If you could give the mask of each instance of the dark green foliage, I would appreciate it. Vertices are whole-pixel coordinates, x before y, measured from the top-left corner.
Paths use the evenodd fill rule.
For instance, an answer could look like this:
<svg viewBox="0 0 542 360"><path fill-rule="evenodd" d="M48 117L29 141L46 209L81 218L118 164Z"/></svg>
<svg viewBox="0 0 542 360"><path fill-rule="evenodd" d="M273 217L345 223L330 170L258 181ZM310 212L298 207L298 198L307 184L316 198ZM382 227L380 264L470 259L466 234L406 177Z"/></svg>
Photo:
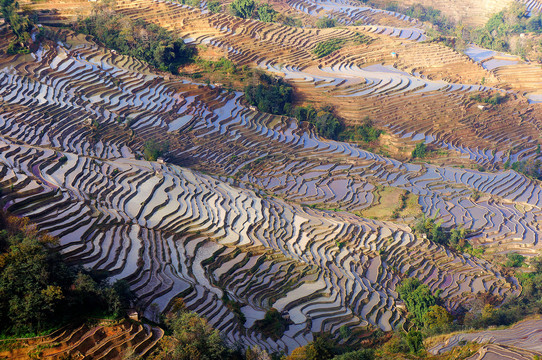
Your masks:
<svg viewBox="0 0 542 360"><path fill-rule="evenodd" d="M0 333L6 335L16 335L36 333L78 318L90 315L118 315L124 306L132 297L125 284L117 283L112 287L107 284L104 278L100 279L93 274L88 274L69 267L63 262L58 253L49 249L57 240L48 235L39 233L27 219L8 216L0 213Z"/></svg>
<svg viewBox="0 0 542 360"><path fill-rule="evenodd" d="M265 336L270 338L276 341L281 337L287 329L289 322L285 319L282 316L275 308L272 308L266 312L264 319L255 321L254 327L261 333Z"/></svg>
<svg viewBox="0 0 542 360"><path fill-rule="evenodd" d="M420 352L424 349L423 342L423 336L421 332L416 330L412 330L407 333L406 337L406 341L408 345L409 349L409 352L413 354L420 354Z"/></svg>
<svg viewBox="0 0 542 360"><path fill-rule="evenodd" d="M258 19L264 22L274 22L276 19L278 13L269 5L267 4L262 4L264 5L259 6L257 10Z"/></svg>
<svg viewBox="0 0 542 360"><path fill-rule="evenodd" d="M164 155L169 149L169 143L158 142L154 140L150 140L144 143L143 150L144 158L149 161L156 161L160 157Z"/></svg>
<svg viewBox="0 0 542 360"><path fill-rule="evenodd" d="M230 8L232 15L247 19L252 17L252 15L256 7L256 4L254 0L235 0L230 4Z"/></svg>
<svg viewBox="0 0 542 360"><path fill-rule="evenodd" d="M95 36L97 40L109 48L144 61L156 68L176 74L179 66L184 63L191 61L195 52L193 48L187 46L182 40L172 35L162 28L154 24L149 24L139 19L135 21L122 15L104 11L99 11L93 15L79 22L74 28L78 32Z"/></svg>
<svg viewBox="0 0 542 360"><path fill-rule="evenodd" d="M341 132L343 128L343 126L340 122L331 112L327 111L319 111L314 121L318 134L325 138L330 139L336 140Z"/></svg>
<svg viewBox="0 0 542 360"><path fill-rule="evenodd" d="M166 325L172 333L172 336L175 341L173 349L165 353L155 356L155 359L167 359L190 360L197 359L212 360L233 359L234 351L230 349L218 331L210 326L205 319L192 312L180 311L174 314L170 314L166 320Z"/></svg>
<svg viewBox="0 0 542 360"><path fill-rule="evenodd" d="M216 0L211 0L213 1L208 2L207 6L208 10L212 13L217 13L221 12L222 8L222 6L220 2Z"/></svg>
<svg viewBox="0 0 542 360"><path fill-rule="evenodd" d="M260 111L280 115L285 115L290 113L293 96L293 90L291 86L280 79L274 79L264 76L267 84L249 85L245 87L245 96L247 101L252 105L257 106Z"/></svg>
<svg viewBox="0 0 542 360"><path fill-rule="evenodd" d="M347 325L344 325L339 328L339 331L341 338L346 339L350 337L352 333L352 332L351 328Z"/></svg>
<svg viewBox="0 0 542 360"><path fill-rule="evenodd" d="M475 101L493 105L497 105L503 103L506 99L506 95L502 96L500 93L496 93L492 96L482 96L481 94L471 95L470 98L471 100L475 100Z"/></svg>
<svg viewBox="0 0 542 360"><path fill-rule="evenodd" d="M400 11L410 17L418 19L424 22L429 22L437 27L445 33L448 33L454 28L454 24L444 16L442 14L440 10L435 9L430 6L426 7L419 4L416 4Z"/></svg>
<svg viewBox="0 0 542 360"><path fill-rule="evenodd" d="M296 107L294 110L294 115L298 121L307 121L314 125L318 134L325 138L337 140L344 128L342 124L333 114L331 108L325 107L319 110L314 109L311 105L306 107Z"/></svg>
<svg viewBox="0 0 542 360"><path fill-rule="evenodd" d="M412 158L418 158L422 159L426 156L427 150L426 144L423 142L419 143L417 143L414 150L412 152Z"/></svg>
<svg viewBox="0 0 542 360"><path fill-rule="evenodd" d="M374 351L370 349L362 349L356 351L348 352L344 354L340 355L334 357L333 360L371 360L375 359L374 355Z"/></svg>
<svg viewBox="0 0 542 360"><path fill-rule="evenodd" d="M317 20L316 25L317 28L331 28L336 26L337 24L336 20L330 17L325 17Z"/></svg>
<svg viewBox="0 0 542 360"><path fill-rule="evenodd" d="M523 266L525 261L525 257L519 254L515 253L508 253L507 256L507 260L505 264L505 266L510 267L515 267L513 268L521 267Z"/></svg>
<svg viewBox="0 0 542 360"><path fill-rule="evenodd" d="M408 278L403 281L400 286L397 287L397 291L404 302L408 310L414 317L415 322L421 326L424 322L424 316L432 306L436 305L438 299L431 292L428 286L423 284L416 278Z"/></svg>
<svg viewBox="0 0 542 360"><path fill-rule="evenodd" d="M307 345L305 350L306 360L328 360L333 358L335 345L332 339L325 335L320 335L311 343Z"/></svg>
<svg viewBox="0 0 542 360"><path fill-rule="evenodd" d="M362 141L368 143L378 140L383 131L374 127L372 121L369 117L365 117L361 125L347 126L341 134L339 139L346 141L354 141L352 142Z"/></svg>
<svg viewBox="0 0 542 360"><path fill-rule="evenodd" d="M532 157L528 159L512 163L508 159L506 163L505 161L504 168L507 169L511 169L515 171L523 174L531 178L535 179L542 180L542 173L541 171L542 161L541 161Z"/></svg>
<svg viewBox="0 0 542 360"><path fill-rule="evenodd" d="M17 38L8 44L7 52L10 54L21 53L29 53L29 43L31 39L30 33L33 27L33 23L27 16L19 15L18 10L20 5L14 0L0 0L0 11L6 23L10 25L11 29Z"/></svg>
<svg viewBox="0 0 542 360"><path fill-rule="evenodd" d="M326 56L341 48L345 41L344 39L330 39L323 42L318 43L314 49L311 51L319 58Z"/></svg>

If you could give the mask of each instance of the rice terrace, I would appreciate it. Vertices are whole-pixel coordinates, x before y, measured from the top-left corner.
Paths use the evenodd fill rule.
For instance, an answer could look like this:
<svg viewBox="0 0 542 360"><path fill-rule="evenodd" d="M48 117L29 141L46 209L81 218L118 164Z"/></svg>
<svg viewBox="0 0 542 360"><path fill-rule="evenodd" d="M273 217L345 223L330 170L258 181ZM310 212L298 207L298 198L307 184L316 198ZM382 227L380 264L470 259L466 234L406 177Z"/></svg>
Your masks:
<svg viewBox="0 0 542 360"><path fill-rule="evenodd" d="M0 359L240 359L245 360L502 359L540 359L542 353L542 0L0 0Z"/></svg>

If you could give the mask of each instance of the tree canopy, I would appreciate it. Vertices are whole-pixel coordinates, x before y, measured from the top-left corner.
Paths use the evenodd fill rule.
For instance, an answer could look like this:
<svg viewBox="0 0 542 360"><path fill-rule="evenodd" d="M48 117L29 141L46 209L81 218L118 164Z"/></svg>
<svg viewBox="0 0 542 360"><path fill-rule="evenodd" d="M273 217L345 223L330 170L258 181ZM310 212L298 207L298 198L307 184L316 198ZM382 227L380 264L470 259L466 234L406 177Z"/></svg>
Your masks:
<svg viewBox="0 0 542 360"><path fill-rule="evenodd" d="M118 315L131 298L131 294L124 282L119 282L110 287L104 277L67 266L62 260L59 254L51 249L58 241L49 235L41 232L26 218L19 218L0 213L0 334L11 335L33 334L70 321L75 318L92 314Z"/></svg>

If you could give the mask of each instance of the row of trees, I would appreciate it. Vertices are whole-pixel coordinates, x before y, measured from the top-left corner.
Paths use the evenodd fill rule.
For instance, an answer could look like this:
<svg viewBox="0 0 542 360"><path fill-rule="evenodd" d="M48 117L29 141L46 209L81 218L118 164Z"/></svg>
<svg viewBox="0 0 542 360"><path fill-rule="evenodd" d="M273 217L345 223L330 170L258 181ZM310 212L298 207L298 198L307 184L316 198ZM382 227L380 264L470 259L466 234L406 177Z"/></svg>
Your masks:
<svg viewBox="0 0 542 360"><path fill-rule="evenodd" d="M20 218L0 213L0 334L6 336L35 334L71 321L77 318L94 315L99 316L118 316L131 300L132 296L126 282L117 282L111 286L107 281L105 273L94 273L70 267L63 262L59 254L52 249L57 245L57 239L41 232L26 218Z"/></svg>

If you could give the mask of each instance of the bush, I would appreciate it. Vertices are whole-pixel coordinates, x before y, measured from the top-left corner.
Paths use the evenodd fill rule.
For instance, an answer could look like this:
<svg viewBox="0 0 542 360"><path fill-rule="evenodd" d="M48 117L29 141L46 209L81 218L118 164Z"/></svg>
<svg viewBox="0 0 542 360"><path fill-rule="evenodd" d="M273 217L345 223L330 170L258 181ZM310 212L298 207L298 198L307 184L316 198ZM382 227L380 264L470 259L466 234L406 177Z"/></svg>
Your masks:
<svg viewBox="0 0 542 360"><path fill-rule="evenodd" d="M337 24L336 20L330 17L324 17L326 18L321 18L317 20L316 25L317 28L331 28L336 26Z"/></svg>
<svg viewBox="0 0 542 360"><path fill-rule="evenodd" d="M227 345L225 341L217 330L212 328L205 319L195 313L181 311L174 314L170 314L166 320L166 325L172 333L172 336L175 341L173 346L172 353L168 351L162 356L157 356L158 359L170 359L189 360L196 359L219 360L232 358L233 352Z"/></svg>
<svg viewBox="0 0 542 360"><path fill-rule="evenodd" d="M427 148L425 143L423 142L419 143L417 143L414 150L412 152L412 158L420 158L420 159L425 157L427 152Z"/></svg>
<svg viewBox="0 0 542 360"><path fill-rule="evenodd" d="M289 323L286 319L283 318L276 308L272 308L266 312L264 319L255 321L255 328L261 333L265 336L270 338L276 341L283 335L286 330Z"/></svg>
<svg viewBox="0 0 542 360"><path fill-rule="evenodd" d="M414 319L417 324L422 325L424 322L424 317L432 306L436 305L437 299L431 292L428 286L423 284L416 278L408 278L401 283L397 288L397 291L404 302L409 312L414 315Z"/></svg>
<svg viewBox="0 0 542 360"><path fill-rule="evenodd" d="M508 253L507 256L507 260L505 264L506 267L512 267L516 268L521 267L523 266L525 261L525 257L519 254L515 253Z"/></svg>
<svg viewBox="0 0 542 360"><path fill-rule="evenodd" d="M254 0L235 0L230 4L230 8L232 15L246 19L251 18L256 6L256 4Z"/></svg>
<svg viewBox="0 0 542 360"><path fill-rule="evenodd" d="M337 140L345 127L342 124L333 114L331 108L325 107L319 110L314 109L311 105L306 107L296 107L294 110L294 115L298 121L306 121L314 125L318 134L325 138Z"/></svg>
<svg viewBox="0 0 542 360"><path fill-rule="evenodd" d="M274 22L277 16L277 12L269 5L268 4L264 4L260 6L259 6L257 10L258 19L264 22Z"/></svg>
<svg viewBox="0 0 542 360"><path fill-rule="evenodd" d="M374 353L374 351L370 349L362 349L356 351L348 352L344 354L340 355L334 357L333 360L372 360L375 358Z"/></svg>
<svg viewBox="0 0 542 360"><path fill-rule="evenodd" d="M341 134L340 137L341 140L358 141L362 141L368 143L378 140L381 135L383 131L374 127L372 120L368 117L366 117L361 125L347 126Z"/></svg>
<svg viewBox="0 0 542 360"><path fill-rule="evenodd" d="M222 6L220 2L216 0L211 0L213 1L208 2L207 6L208 10L212 13L217 13L221 12L222 8Z"/></svg>
<svg viewBox="0 0 542 360"><path fill-rule="evenodd" d="M345 40L343 39L330 39L323 42L318 43L314 49L311 51L319 58L326 56L340 49L345 42Z"/></svg>
<svg viewBox="0 0 542 360"><path fill-rule="evenodd" d="M268 78L268 84L249 85L245 87L245 96L247 101L252 105L257 106L260 111L280 115L286 115L290 113L292 100L293 100L293 90L291 86L285 83L280 79L273 80Z"/></svg>
<svg viewBox="0 0 542 360"><path fill-rule="evenodd" d="M0 11L6 23L10 25L11 29L17 38L8 44L7 51L8 54L25 53L29 53L29 44L31 40L31 36L30 33L34 25L30 19L26 16L20 15L18 12L19 6L18 2L11 0L2 0L0 3Z"/></svg>
<svg viewBox="0 0 542 360"><path fill-rule="evenodd" d="M169 149L169 144L167 143L160 143L154 140L150 140L144 143L143 150L144 158L148 161L155 161L160 157L164 155Z"/></svg>

